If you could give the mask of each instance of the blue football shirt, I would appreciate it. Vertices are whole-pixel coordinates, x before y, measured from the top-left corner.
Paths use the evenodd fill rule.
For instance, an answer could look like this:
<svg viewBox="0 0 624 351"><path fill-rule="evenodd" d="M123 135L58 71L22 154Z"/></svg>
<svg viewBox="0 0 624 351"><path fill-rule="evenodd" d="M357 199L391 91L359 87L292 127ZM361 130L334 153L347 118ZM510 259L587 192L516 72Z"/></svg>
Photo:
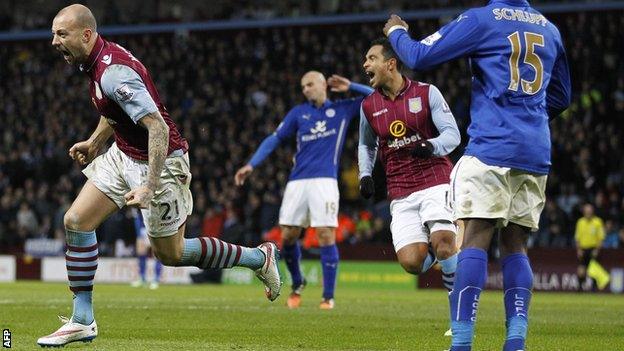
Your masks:
<svg viewBox="0 0 624 351"><path fill-rule="evenodd" d="M359 116L359 112L362 98L356 98L332 101L328 100L319 108L308 102L296 106L290 110L275 132L275 136L282 142L296 135L297 151L294 157L294 165L289 178L291 180L325 177L337 178L340 157L349 123L355 116Z"/></svg>
<svg viewBox="0 0 624 351"><path fill-rule="evenodd" d="M464 154L474 156L489 165L508 167L538 174L547 174L550 167L551 145L548 121L569 106L571 94L569 71L561 36L556 26L534 9L524 0L492 0L487 6L468 10L433 34L420 41L412 40L404 28L391 31L389 40L400 58L410 68L424 70L449 60L460 57L469 57L473 76L472 81L471 123L468 128L469 142Z"/></svg>

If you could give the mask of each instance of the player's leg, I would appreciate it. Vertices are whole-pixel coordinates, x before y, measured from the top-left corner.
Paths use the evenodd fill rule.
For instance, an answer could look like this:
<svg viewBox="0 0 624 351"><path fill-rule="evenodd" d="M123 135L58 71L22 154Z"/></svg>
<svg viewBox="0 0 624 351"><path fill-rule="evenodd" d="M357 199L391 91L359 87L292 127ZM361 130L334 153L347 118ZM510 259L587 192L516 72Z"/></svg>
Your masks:
<svg viewBox="0 0 624 351"><path fill-rule="evenodd" d="M496 220L475 218L463 218L465 226L463 243L458 257L454 287L449 296L450 306L452 331L453 337L451 351L470 351L474 334L474 325L476 321L478 305L481 292L484 289L487 277L487 251L495 230Z"/></svg>
<svg viewBox="0 0 624 351"><path fill-rule="evenodd" d="M507 180L510 168L490 166L483 163L475 157L463 156L455 166L451 175L451 187L449 193L449 201L452 206L454 218L464 220L464 234L462 246L458 258L454 287L449 296L452 331L452 351L466 351L471 350L480 295L485 286L487 275L487 265L488 261L487 252L496 227L499 221L505 224L508 217L511 200L511 190Z"/></svg>
<svg viewBox="0 0 624 351"><path fill-rule="evenodd" d="M401 266L406 272L414 275L418 275L425 272L435 264L435 257L433 253L430 249L429 244L425 242L420 242L418 243L414 243L408 244L402 247L396 252L398 260Z"/></svg>
<svg viewBox="0 0 624 351"><path fill-rule="evenodd" d="M391 201L390 208L392 219L390 226L393 243L398 260L403 269L408 273L416 275L426 272L435 262L435 257L429 246L429 241L425 227L421 220L419 210L419 198L418 193L414 193L406 197Z"/></svg>
<svg viewBox="0 0 624 351"><path fill-rule="evenodd" d="M530 228L511 223L500 231L500 246L502 262L504 301L506 316L506 340L503 350L508 351L523 350L528 328L528 311L532 295L533 275L529 260L527 256L526 248L526 244L530 230Z"/></svg>
<svg viewBox="0 0 624 351"><path fill-rule="evenodd" d="M309 179L307 182L308 207L310 212L310 218L311 226L315 228L319 242L320 250L320 255L323 277L323 298L320 305L320 309L331 309L335 307L334 298L339 260L339 253L336 244L336 235L335 231L338 225L339 199L340 196L336 179L330 178Z"/></svg>
<svg viewBox="0 0 624 351"><path fill-rule="evenodd" d="M188 239L184 239L186 218L192 213L193 202L190 187L191 176L188 155L180 157L170 157L166 159L160 186L148 208L141 210L154 254L164 264L170 266L195 266L203 269L210 268L230 268L234 266L242 266L255 270L256 274L265 284L268 298L272 301L279 295L281 287L281 281L277 264L279 254L276 246L271 243L265 243L256 248L252 248L231 244L212 237L203 237ZM135 162L129 166L126 178L132 187L140 185L142 181L134 175L147 173L145 163Z"/></svg>
<svg viewBox="0 0 624 351"><path fill-rule="evenodd" d="M134 287L138 287L143 286L146 282L146 276L148 253L149 243L149 239L139 234L136 239L135 245L138 262L139 274L139 279L131 284Z"/></svg>
<svg viewBox="0 0 624 351"><path fill-rule="evenodd" d="M529 233L538 229L539 218L545 204L545 189L547 175L539 176L517 171L513 171L510 176L510 183L512 191L511 207L509 217L509 225L502 229L500 236L503 278L507 333L503 351L524 350L528 326L528 312L531 299L533 280L533 274L527 254L526 245Z"/></svg>
<svg viewBox="0 0 624 351"><path fill-rule="evenodd" d="M441 267L444 286L450 293L453 289L457 264L457 252L455 240L456 239L455 226L449 222L435 222L430 225L435 230L432 231L430 236L431 246L437 260Z"/></svg>
<svg viewBox="0 0 624 351"><path fill-rule="evenodd" d="M238 266L249 268L255 271L258 276L267 286L267 297L272 301L278 297L281 283L276 261L280 258L276 246L271 243L265 243L256 248L252 248L231 244L213 237L203 237L188 239L184 238L185 224L171 235L165 235L161 232L152 232L148 230L153 251L155 255L165 266L195 266L203 269L212 268L217 269Z"/></svg>
<svg viewBox="0 0 624 351"><path fill-rule="evenodd" d="M292 280L291 291L287 300L287 306L290 308L298 308L301 303L301 294L306 284L305 278L303 276L300 265L301 255L301 247L299 241L302 229L308 227L309 223L308 193L309 179L288 181L285 189L279 214L279 222L282 233L282 255L284 259Z"/></svg>
<svg viewBox="0 0 624 351"><path fill-rule="evenodd" d="M420 191L421 198L419 211L421 219L425 224L430 234L429 239L436 258L441 267L443 278L443 283L447 290L451 291L454 285L457 262L457 251L456 238L457 228L453 221L453 216L450 205L448 202L449 184L442 184Z"/></svg>
<svg viewBox="0 0 624 351"><path fill-rule="evenodd" d="M336 238L335 227L316 227L316 231L320 248L320 256L322 268L323 280L323 291L322 295L323 299L320 306L323 309L331 309L335 306L334 297L339 259L339 252L335 242Z"/></svg>
<svg viewBox="0 0 624 351"><path fill-rule="evenodd" d="M303 277L300 266L301 254L301 249L299 239L303 228L297 226L281 225L282 243L282 254L291 277L292 283L291 287L292 289L287 301L287 306L290 308L296 308L300 307L301 301L301 294L306 284L305 278Z"/></svg>
<svg viewBox="0 0 624 351"><path fill-rule="evenodd" d="M591 250L584 249L580 251L580 255L578 255L578 259L579 263L577 268L578 286L578 292L583 292L583 286L586 282L587 278L587 270L589 263L591 259Z"/></svg>
<svg viewBox="0 0 624 351"><path fill-rule="evenodd" d="M150 289L154 289L158 288L161 280L162 270L163 265L162 264L155 256L154 259L154 280L149 284Z"/></svg>
<svg viewBox="0 0 624 351"><path fill-rule="evenodd" d="M97 336L97 326L94 319L92 299L93 282L98 262L98 248L95 230L108 216L119 209L117 205L89 180L88 180L76 199L64 216L67 248L66 255L66 263L70 290L74 293L72 318L68 319L61 319L64 325L54 333L38 339L37 343L42 346L61 346L73 341L89 341Z"/></svg>
<svg viewBox="0 0 624 351"><path fill-rule="evenodd" d="M93 185L92 181L87 181L78 196L64 216L64 224L66 231L67 250L66 259L70 289L75 293L72 321L83 324L89 324L93 321L92 298L93 281L97 267L98 250L95 230L109 215L118 210L118 206L101 191Z"/></svg>

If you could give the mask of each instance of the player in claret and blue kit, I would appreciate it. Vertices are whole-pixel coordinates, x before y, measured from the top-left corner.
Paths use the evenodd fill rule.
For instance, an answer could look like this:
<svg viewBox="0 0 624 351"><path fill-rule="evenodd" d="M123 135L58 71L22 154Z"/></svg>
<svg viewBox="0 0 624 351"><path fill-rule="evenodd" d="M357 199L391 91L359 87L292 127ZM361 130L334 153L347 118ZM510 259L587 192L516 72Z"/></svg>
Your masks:
<svg viewBox="0 0 624 351"><path fill-rule="evenodd" d="M186 218L191 214L193 205L190 187L191 177L187 141L182 137L161 101L152 78L143 64L128 51L117 44L106 40L98 34L95 18L86 6L75 4L62 9L55 17L52 25L53 47L60 52L67 63L78 66L89 80L91 100L100 114L99 123L89 139L75 144L69 149L69 156L85 167L83 173L89 178L64 217L67 244L66 263L70 290L74 293L73 312L71 318L62 318L63 325L55 333L37 339L40 346L60 346L77 341L90 341L98 335L98 329L93 312L92 294L98 262L98 245L95 230L109 215L125 206L140 207L154 254L163 264L171 266L196 266L202 268L226 268L241 266L253 269L264 284L267 297L272 301L279 297L281 281L277 265L278 253L274 243L265 243L256 248L247 248L207 237L184 239ZM116 140L106 152L98 156L112 135Z"/></svg>
<svg viewBox="0 0 624 351"><path fill-rule="evenodd" d="M460 134L453 115L439 90L433 85L409 79L401 74L401 63L386 38L373 41L365 57L364 69L376 91L364 99L361 108L358 155L360 190L365 199L371 197L375 191L372 176L373 165L378 152L385 171L392 218L391 226L392 238L398 261L407 272L417 275L426 272L438 261L441 267L444 286L450 291L453 287L457 259L456 246L456 229L448 202L449 181L452 165L447 155L460 144Z"/></svg>
<svg viewBox="0 0 624 351"><path fill-rule="evenodd" d="M496 229L500 228L500 236L507 333L503 351L524 350L528 326L528 317L533 275L526 252L526 239L530 231L537 229L539 217L545 203L545 187L550 165L551 145L548 121L569 107L571 96L570 77L561 35L556 27L525 0L492 0L486 6L468 10L436 32L421 41L413 40L408 33L408 24L393 14L384 27L384 31L401 60L412 69L426 70L446 61L461 57L469 57L472 73L471 123L468 128L469 142L464 155L455 166L451 175L451 197L455 219L465 220L465 231L457 268L455 286L450 295L452 326L452 351L471 350L479 298L487 277L487 250Z"/></svg>

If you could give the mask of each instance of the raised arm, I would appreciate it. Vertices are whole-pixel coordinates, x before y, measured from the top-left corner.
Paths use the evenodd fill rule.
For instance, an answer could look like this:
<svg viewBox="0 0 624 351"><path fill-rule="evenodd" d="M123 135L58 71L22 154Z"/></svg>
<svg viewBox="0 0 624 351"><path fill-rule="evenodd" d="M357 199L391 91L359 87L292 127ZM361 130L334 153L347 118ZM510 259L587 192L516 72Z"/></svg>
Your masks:
<svg viewBox="0 0 624 351"><path fill-rule="evenodd" d="M409 34L407 24L398 15L392 15L384 27L384 34L388 36L390 43L403 63L411 69L426 70L444 62L467 55L477 48L481 38L478 19L475 13L469 10L426 38L420 41L412 39Z"/></svg>
<svg viewBox="0 0 624 351"><path fill-rule="evenodd" d="M296 113L293 108L286 116L277 128L275 132L264 139L256 151L252 156L249 162L238 170L234 176L235 184L238 186L242 186L255 168L263 162L277 147L281 142L295 134L297 130L297 118Z"/></svg>
<svg viewBox="0 0 624 351"><path fill-rule="evenodd" d="M366 96L370 95L374 90L373 88L366 85L356 83L352 82L348 79L342 76L334 74L328 80L328 84L332 92L342 92L351 91Z"/></svg>

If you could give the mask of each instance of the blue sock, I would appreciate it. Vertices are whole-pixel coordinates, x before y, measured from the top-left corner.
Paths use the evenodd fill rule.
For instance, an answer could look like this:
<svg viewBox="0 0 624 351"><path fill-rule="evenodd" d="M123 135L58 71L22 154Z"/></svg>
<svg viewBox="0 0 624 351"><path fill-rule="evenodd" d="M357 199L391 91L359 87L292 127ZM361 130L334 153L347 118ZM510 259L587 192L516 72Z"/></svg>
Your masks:
<svg viewBox="0 0 624 351"><path fill-rule="evenodd" d="M154 280L156 282L160 282L162 270L162 264L158 259L154 259L155 263L154 264L154 275L155 273Z"/></svg>
<svg viewBox="0 0 624 351"><path fill-rule="evenodd" d="M66 229L66 240L67 244L66 259L66 265L68 276L70 290L74 293L72 321L86 325L90 324L94 321L92 302L92 298L93 282L97 267L98 261L98 246L95 231L87 232L83 232Z"/></svg>
<svg viewBox="0 0 624 351"><path fill-rule="evenodd" d="M454 287L449 296L451 316L452 338L452 351L462 351L471 349L474 332L474 325L476 321L478 305L480 294L485 285L487 276L487 253L483 250L475 248L468 248L460 252L458 256L458 262L455 277L456 278Z"/></svg>
<svg viewBox="0 0 624 351"><path fill-rule="evenodd" d="M146 281L146 271L147 259L147 255L140 255L138 256L138 260L139 272L140 278L143 282Z"/></svg>
<svg viewBox="0 0 624 351"><path fill-rule="evenodd" d="M339 260L339 255L338 250L336 244L332 245L321 247L321 255L320 253L322 267L323 277L323 299L331 299L334 297L334 293L336 282L337 272L337 268Z"/></svg>
<svg viewBox="0 0 624 351"><path fill-rule="evenodd" d="M443 284L449 292L453 290L455 279L455 275L457 264L458 254L454 254L446 259L438 261L441 266L442 273L443 279Z"/></svg>
<svg viewBox="0 0 624 351"><path fill-rule="evenodd" d="M507 329L506 340L503 351L509 351L524 350L524 346L528 327L528 311L532 293L531 292L533 281L533 273L527 256L523 254L510 254L502 262L504 298L506 317L506 325Z"/></svg>
<svg viewBox="0 0 624 351"><path fill-rule="evenodd" d="M286 265L291 276L292 282L293 287L297 287L303 283L303 278L300 267L301 251L299 242L298 241L291 245L283 245L283 255Z"/></svg>
<svg viewBox="0 0 624 351"><path fill-rule="evenodd" d="M184 239L184 245L181 259L175 266L195 266L203 269L210 268L230 268L234 266L243 266L255 270L261 268L265 262L265 254L258 248L250 248L228 243L212 237L199 237L201 238Z"/></svg>

